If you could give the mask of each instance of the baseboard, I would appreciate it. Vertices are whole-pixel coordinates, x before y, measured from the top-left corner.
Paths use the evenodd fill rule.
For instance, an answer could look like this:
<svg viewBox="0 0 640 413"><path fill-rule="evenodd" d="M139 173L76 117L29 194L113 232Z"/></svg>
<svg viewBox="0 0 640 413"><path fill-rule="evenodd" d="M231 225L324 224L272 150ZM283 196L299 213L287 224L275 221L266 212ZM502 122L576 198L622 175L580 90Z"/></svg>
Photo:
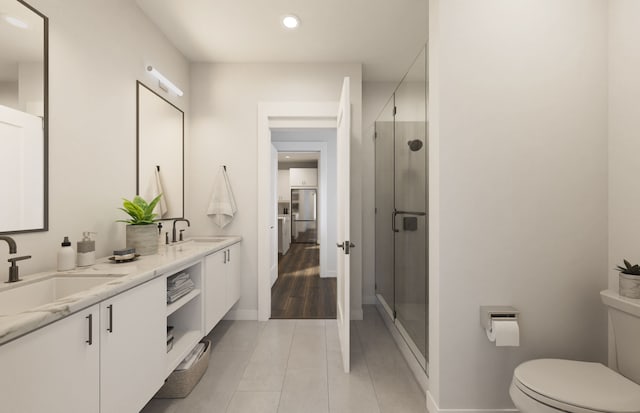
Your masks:
<svg viewBox="0 0 640 413"><path fill-rule="evenodd" d="M374 296L363 296L362 298L364 306L365 305L375 305L376 303L376 297Z"/></svg>
<svg viewBox="0 0 640 413"><path fill-rule="evenodd" d="M363 312L362 308L356 309L352 308L351 311L351 320L363 320Z"/></svg>
<svg viewBox="0 0 640 413"><path fill-rule="evenodd" d="M225 320L237 320L241 321L252 320L258 320L258 310L240 309L231 309L224 317Z"/></svg>
<svg viewBox="0 0 640 413"><path fill-rule="evenodd" d="M436 404L430 391L427 391L426 395L427 407L427 412L430 413L437 413L440 411L439 410Z"/></svg>
<svg viewBox="0 0 640 413"><path fill-rule="evenodd" d="M412 354L417 360L423 370L426 370L427 364L425 357L420 353L420 351L412 340L408 332L401 323L399 319L396 319L394 323L400 334L408 346Z"/></svg>
<svg viewBox="0 0 640 413"><path fill-rule="evenodd" d="M382 304L378 300L376 306L376 307L387 328L391 334L395 342L413 374L424 392L427 393L428 389L428 378L426 373L423 369L419 362L415 357L409 346L403 338Z"/></svg>
<svg viewBox="0 0 640 413"><path fill-rule="evenodd" d="M439 409L431 393L427 390L427 411L430 413L501 413L520 412L516 409Z"/></svg>
<svg viewBox="0 0 640 413"><path fill-rule="evenodd" d="M337 272L335 271L330 271L320 274L320 277L323 278L337 278Z"/></svg>

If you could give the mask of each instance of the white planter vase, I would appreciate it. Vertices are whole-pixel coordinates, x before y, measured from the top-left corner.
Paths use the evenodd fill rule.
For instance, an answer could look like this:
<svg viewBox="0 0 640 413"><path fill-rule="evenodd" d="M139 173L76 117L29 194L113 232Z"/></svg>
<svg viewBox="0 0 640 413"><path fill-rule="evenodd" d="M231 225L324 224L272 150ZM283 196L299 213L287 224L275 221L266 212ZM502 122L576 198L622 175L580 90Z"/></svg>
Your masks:
<svg viewBox="0 0 640 413"><path fill-rule="evenodd" d="M147 225L126 225L126 248L135 248L137 254L142 255L152 255L158 253L158 227L152 223Z"/></svg>
<svg viewBox="0 0 640 413"><path fill-rule="evenodd" d="M619 294L624 297L636 299L640 299L640 276L636 276L627 274L620 273L619 278Z"/></svg>

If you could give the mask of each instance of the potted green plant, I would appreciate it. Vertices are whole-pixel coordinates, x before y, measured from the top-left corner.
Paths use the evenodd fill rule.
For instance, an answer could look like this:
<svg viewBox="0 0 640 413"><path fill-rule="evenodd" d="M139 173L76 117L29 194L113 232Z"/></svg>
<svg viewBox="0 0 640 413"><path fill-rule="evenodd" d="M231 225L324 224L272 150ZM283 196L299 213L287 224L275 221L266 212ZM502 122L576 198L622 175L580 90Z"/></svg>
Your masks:
<svg viewBox="0 0 640 413"><path fill-rule="evenodd" d="M118 208L129 215L130 219L117 221L127 223L126 230L126 248L135 248L137 254L144 255L152 255L158 253L158 240L157 227L155 224L155 219L157 215L153 211L163 194L160 194L148 203L141 197L136 195L133 200L128 200L123 198L123 208Z"/></svg>
<svg viewBox="0 0 640 413"><path fill-rule="evenodd" d="M616 269L620 271L619 280L619 295L629 298L640 299L640 265L632 265L626 260L624 260L624 266L617 266Z"/></svg>

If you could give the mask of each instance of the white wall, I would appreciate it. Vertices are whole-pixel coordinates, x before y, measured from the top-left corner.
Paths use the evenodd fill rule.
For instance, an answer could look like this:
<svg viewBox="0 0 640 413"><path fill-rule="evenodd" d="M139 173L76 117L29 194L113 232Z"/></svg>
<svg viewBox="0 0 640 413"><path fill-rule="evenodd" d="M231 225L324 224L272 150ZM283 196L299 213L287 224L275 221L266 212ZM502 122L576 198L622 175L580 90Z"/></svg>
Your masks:
<svg viewBox="0 0 640 413"><path fill-rule="evenodd" d="M430 279L430 313L439 319L430 325L430 396L440 409L496 409L513 407L508 392L514 366L525 360L543 356L606 361L606 315L598 294L607 284L607 2L602 0L530 0L514 1L430 0L430 110L431 166L438 169L430 174L431 200L431 254ZM521 310L521 346L517 348L497 348L489 342L479 324L479 305L510 304Z"/></svg>
<svg viewBox="0 0 640 413"><path fill-rule="evenodd" d="M44 64L37 62L24 62L19 64L18 90L19 92L19 109L25 112L38 116L44 116L44 97L43 93L44 87Z"/></svg>
<svg viewBox="0 0 640 413"><path fill-rule="evenodd" d="M14 81L0 81L0 105L2 105L17 109L19 105L18 92L18 82Z"/></svg>
<svg viewBox="0 0 640 413"><path fill-rule="evenodd" d="M637 135L640 128L640 107L637 100L640 95L640 51L637 46L637 40L640 35L640 28L637 23L640 18L640 2L629 0L609 0L609 95L609 266L609 289L618 291L618 272L612 269L620 264L624 258L634 263L640 262L640 253L638 249L637 235L640 230L640 215L635 207L640 201L640 167L635 156L640 150L640 140ZM612 344L612 333L610 329L609 338L610 357L614 356Z"/></svg>
<svg viewBox="0 0 640 413"><path fill-rule="evenodd" d="M640 251L638 247L638 233L640 233L640 211L636 207L640 202L640 164L637 160L637 155L640 151L640 106L637 101L640 96L640 50L636 42L640 36L640 2L631 0L610 0L609 5L609 192L609 263L607 268L609 275L609 288L618 290L618 273L612 269L626 259L635 263L640 262Z"/></svg>
<svg viewBox="0 0 640 413"><path fill-rule="evenodd" d="M352 120L352 186L353 190L352 211L361 211L361 185L353 184L361 181L361 68L361 64L219 64L200 63L191 65L191 125L192 153L191 158L192 184L190 217L192 224L191 233L212 234L239 234L243 236L243 274L241 298L235 309L235 318L257 318L257 313L257 134L257 111L259 102L338 101L343 77L351 76ZM233 222L223 229L219 229L205 214L215 167L226 163L239 210ZM352 306L357 309L361 309L362 252L355 248L352 259ZM352 232L355 244L361 245L362 222L357 212L352 218Z"/></svg>
<svg viewBox="0 0 640 413"><path fill-rule="evenodd" d="M29 3L49 17L50 42L49 133L49 232L15 235L19 254L31 254L34 258L20 263L20 271L25 274L56 268L56 252L64 236L68 235L74 244L81 239L82 230L98 232L96 246L98 256L106 256L115 249L124 247L124 224L114 222L125 217L117 208L121 205L121 198L136 195L136 80L140 80L167 97L145 72L145 64L153 64L183 89L188 90L189 82L188 63L130 0L101 1L97 0L34 0ZM171 95L168 99L188 113L188 97L180 98ZM0 262L6 262L8 250L0 245ZM1 265L0 280L8 277L8 266Z"/></svg>
<svg viewBox="0 0 640 413"><path fill-rule="evenodd" d="M375 127L375 122L383 108L392 95L400 80L396 82L363 82L363 107L362 124L363 134L362 147L363 165L362 184L363 208L362 213L363 229L363 304L375 304L375 184L375 143L374 139Z"/></svg>

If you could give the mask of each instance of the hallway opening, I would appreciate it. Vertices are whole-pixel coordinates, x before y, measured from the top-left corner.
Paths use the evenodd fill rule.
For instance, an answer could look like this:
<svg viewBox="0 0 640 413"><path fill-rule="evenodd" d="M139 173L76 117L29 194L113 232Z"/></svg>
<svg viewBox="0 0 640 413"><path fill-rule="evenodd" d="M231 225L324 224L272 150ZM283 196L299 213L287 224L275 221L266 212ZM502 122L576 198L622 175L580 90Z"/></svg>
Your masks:
<svg viewBox="0 0 640 413"><path fill-rule="evenodd" d="M277 275L273 281L271 291L271 319L336 319L336 296L335 259L329 256L335 250L326 246L331 244L328 235L335 223L335 130L312 129L308 130L272 131L272 142L275 153L272 159L278 164L274 176L277 187L273 191L278 195L275 203L277 214Z"/></svg>

